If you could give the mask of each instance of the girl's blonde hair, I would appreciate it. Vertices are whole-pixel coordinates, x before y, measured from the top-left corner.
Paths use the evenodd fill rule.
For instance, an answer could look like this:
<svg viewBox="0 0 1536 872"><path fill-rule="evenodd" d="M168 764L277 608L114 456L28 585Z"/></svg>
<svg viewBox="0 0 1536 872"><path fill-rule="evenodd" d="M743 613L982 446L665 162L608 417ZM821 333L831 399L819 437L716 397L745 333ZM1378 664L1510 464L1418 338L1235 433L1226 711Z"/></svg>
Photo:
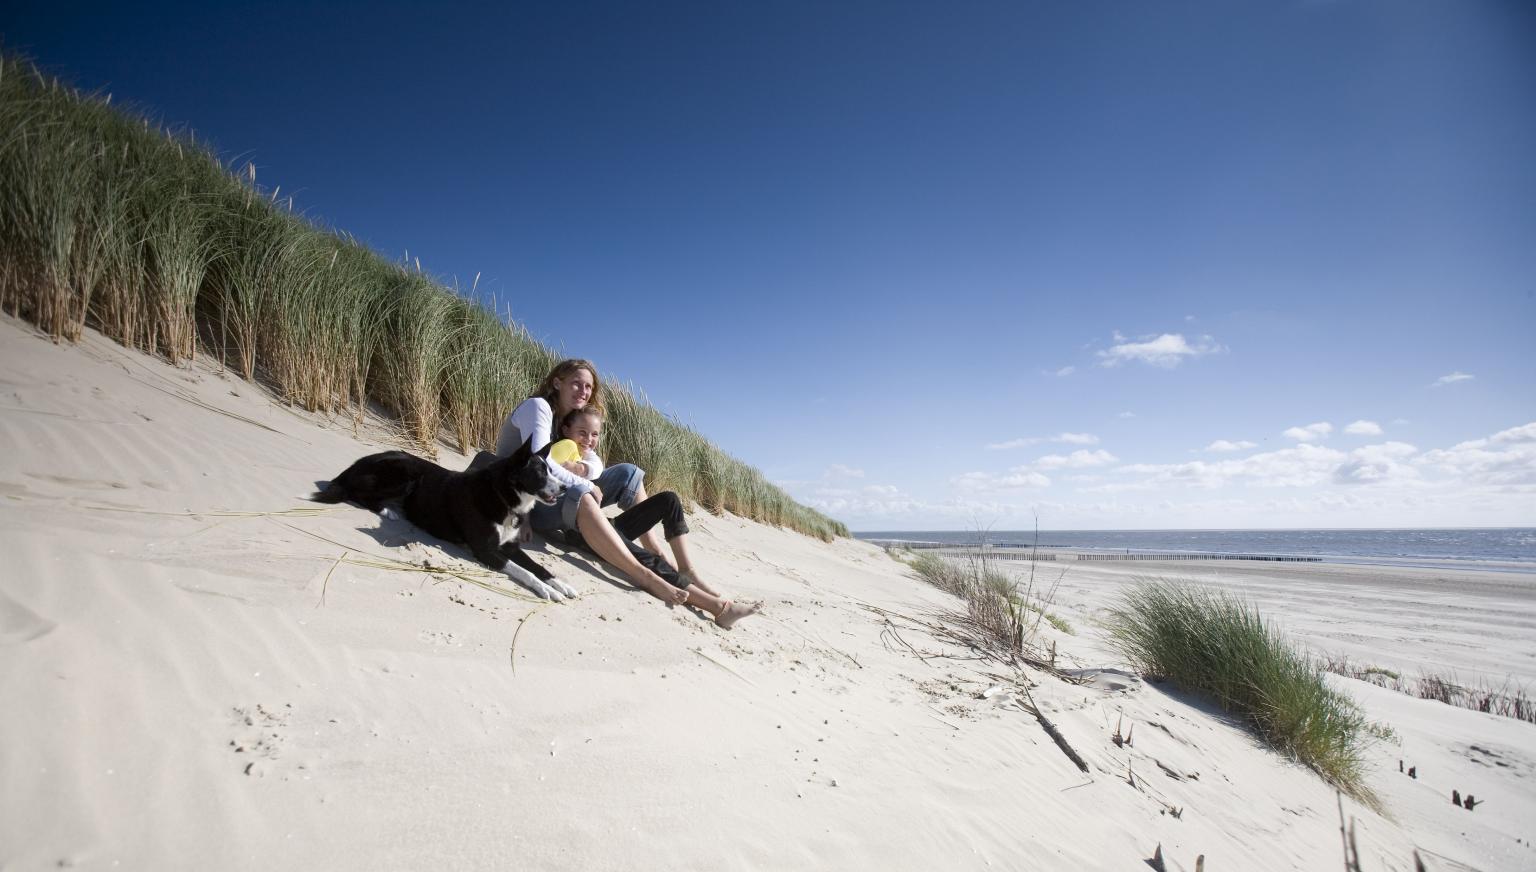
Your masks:
<svg viewBox="0 0 1536 872"><path fill-rule="evenodd" d="M604 416L601 410L595 409L590 402L587 406L569 411L562 419L558 427L559 435L564 436L565 429L571 425L579 418L583 416L591 416L600 424L604 421Z"/></svg>
<svg viewBox="0 0 1536 872"><path fill-rule="evenodd" d="M596 368L591 362L585 359L567 359L558 363L550 372L534 392L533 396L546 400L554 411L558 406L557 399L558 392L554 384L557 379L562 380L568 378L579 369L586 369L591 376L593 383L592 391L586 407L594 410L601 416L605 416L605 411L601 381Z"/></svg>

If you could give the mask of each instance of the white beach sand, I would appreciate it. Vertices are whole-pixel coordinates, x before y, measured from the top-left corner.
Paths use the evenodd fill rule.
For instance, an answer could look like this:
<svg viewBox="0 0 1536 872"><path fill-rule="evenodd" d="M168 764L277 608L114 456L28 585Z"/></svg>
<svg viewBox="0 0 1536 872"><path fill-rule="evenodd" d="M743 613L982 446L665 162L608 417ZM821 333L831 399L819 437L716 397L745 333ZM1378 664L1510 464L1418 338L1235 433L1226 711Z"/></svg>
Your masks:
<svg viewBox="0 0 1536 872"><path fill-rule="evenodd" d="M417 540L410 528L347 505L322 509L297 498L362 454L392 446L384 429L294 412L207 362L178 370L91 336L79 347L57 347L7 318L0 336L0 869L171 869L1143 869L1159 844L1172 870L1269 870L1342 868L1339 799L1314 774L1275 755L1198 700L1132 679L1076 686L1037 673L1034 697L1091 767L1079 773L1003 685L1001 667L931 634L923 622L955 604L874 547L851 539L828 544L731 517L691 516L702 564L719 587L767 606L731 633L631 590L585 560L547 549L536 555L583 594L559 606L389 566L390 559L469 568L461 552ZM1415 845L1430 869L1536 869L1536 726L1338 680L1401 739L1375 748L1372 778L1391 819L1344 800L1366 870L1411 869ZM1532 675L1532 577L1468 577L1301 566L1278 571L1178 566L1180 575L1221 574L1310 643L1319 639L1366 662ZM1046 630L1065 660L1084 667L1120 666L1090 620L1134 566L1072 568L1054 607L1077 627L1077 636ZM1449 805L1452 788L1487 801L1471 813ZM1122 718L1135 745L1119 749L1109 739ZM1419 769L1416 781L1397 772L1399 758Z"/></svg>

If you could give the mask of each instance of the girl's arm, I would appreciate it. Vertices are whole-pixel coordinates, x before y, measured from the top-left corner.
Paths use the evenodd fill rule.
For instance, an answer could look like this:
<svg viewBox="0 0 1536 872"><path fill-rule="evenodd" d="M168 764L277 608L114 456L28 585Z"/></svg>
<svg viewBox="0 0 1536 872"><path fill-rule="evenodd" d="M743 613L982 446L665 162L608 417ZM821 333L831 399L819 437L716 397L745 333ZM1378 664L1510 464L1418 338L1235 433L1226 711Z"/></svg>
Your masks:
<svg viewBox="0 0 1536 872"><path fill-rule="evenodd" d="M601 475L605 467L603 462L593 451L589 450L583 453L582 462L585 467L584 477L590 480L594 480Z"/></svg>

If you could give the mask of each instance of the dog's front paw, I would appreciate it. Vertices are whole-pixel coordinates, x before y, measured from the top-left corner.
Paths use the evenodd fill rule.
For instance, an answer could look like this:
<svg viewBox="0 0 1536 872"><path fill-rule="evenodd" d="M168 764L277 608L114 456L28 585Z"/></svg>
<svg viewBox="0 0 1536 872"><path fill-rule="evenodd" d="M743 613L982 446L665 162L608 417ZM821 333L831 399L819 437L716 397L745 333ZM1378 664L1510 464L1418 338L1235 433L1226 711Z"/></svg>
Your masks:
<svg viewBox="0 0 1536 872"><path fill-rule="evenodd" d="M506 575L512 580L542 599L558 602L565 598L562 593L552 588L531 574L515 566L508 566L505 571Z"/></svg>
<svg viewBox="0 0 1536 872"><path fill-rule="evenodd" d="M546 584L562 593L565 597L574 598L578 595L576 590L566 583L557 577L552 577L546 580Z"/></svg>

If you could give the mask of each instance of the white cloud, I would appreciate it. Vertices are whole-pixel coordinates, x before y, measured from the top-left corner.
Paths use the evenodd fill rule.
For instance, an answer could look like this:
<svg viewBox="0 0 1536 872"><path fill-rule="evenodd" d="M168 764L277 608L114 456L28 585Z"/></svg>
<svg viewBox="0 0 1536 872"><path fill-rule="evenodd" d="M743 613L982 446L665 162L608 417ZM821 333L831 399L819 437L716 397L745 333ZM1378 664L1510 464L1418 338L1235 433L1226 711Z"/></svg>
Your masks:
<svg viewBox="0 0 1536 872"><path fill-rule="evenodd" d="M1099 438L1095 434L1063 432L1050 437L1036 437L1020 438L998 443L989 444L984 447L989 450L1005 450L1026 447L1047 442L1067 444L1092 445L1099 443Z"/></svg>
<svg viewBox="0 0 1536 872"><path fill-rule="evenodd" d="M1318 422L1307 425L1288 428L1282 435L1300 442L1309 443L1323 439L1333 432L1333 425L1327 422Z"/></svg>
<svg viewBox="0 0 1536 872"><path fill-rule="evenodd" d="M1107 466L1119 462L1115 456L1104 450L1079 449L1068 454L1056 454L1040 457L1033 463L1015 467L1001 473L974 471L955 476L950 481L956 488L984 491L1004 489L1041 489L1049 487L1053 481L1043 472L1061 469L1081 469ZM1095 444L1099 439L1091 434L1062 433L1048 440L1073 444Z"/></svg>
<svg viewBox="0 0 1536 872"><path fill-rule="evenodd" d="M1051 480L1046 476L1027 467L1018 467L1010 471L997 481L997 486L1005 488L1044 488L1050 486Z"/></svg>
<svg viewBox="0 0 1536 872"><path fill-rule="evenodd" d="M1375 422L1366 420L1357 420L1346 426L1344 432L1351 435L1381 436L1383 433L1381 426Z"/></svg>
<svg viewBox="0 0 1536 872"><path fill-rule="evenodd" d="M1467 487L1487 487L1500 494L1536 493L1536 421L1479 439L1463 442L1450 448L1421 453L1414 445L1395 441L1366 445L1348 453L1304 442L1294 447L1231 460L1197 461L1173 464L1132 464L1119 467L1115 472L1140 476L1133 480L1113 482L1084 490L1098 492L1148 490L1179 484L1211 490L1236 484L1269 487L1312 487L1326 484L1453 488L1465 494ZM1445 474L1439 481L1424 478L1429 469Z"/></svg>
<svg viewBox="0 0 1536 872"><path fill-rule="evenodd" d="M1050 486L1051 479L1027 466L1020 466L1001 474L978 472L970 472L951 478L951 484L960 489L986 491L1002 489L1042 489Z"/></svg>
<svg viewBox="0 0 1536 872"><path fill-rule="evenodd" d="M1441 469L1467 483L1502 486L1536 485L1536 421L1528 424L1502 431L1486 438L1462 442L1448 449L1428 451L1419 459L1419 463Z"/></svg>
<svg viewBox="0 0 1536 872"><path fill-rule="evenodd" d="M1494 444L1507 445L1512 445L1536 442L1536 422L1505 430L1493 435L1488 440Z"/></svg>
<svg viewBox="0 0 1536 872"><path fill-rule="evenodd" d="M1150 477L1133 485L1138 488L1163 484L1182 484L1203 488L1219 488L1232 483L1245 483L1263 487L1311 486L1327 482L1333 472L1348 457L1342 452L1306 443L1292 448L1252 455L1247 458L1217 461L1193 461L1176 464L1134 464L1121 467L1119 471L1145 475Z"/></svg>
<svg viewBox="0 0 1536 872"><path fill-rule="evenodd" d="M1059 377L1064 377L1069 376L1076 371L1076 366L1069 365L1060 368L1053 373Z"/></svg>
<svg viewBox="0 0 1536 872"><path fill-rule="evenodd" d="M1202 356L1224 350L1211 336L1200 336L1193 345L1181 334L1163 334L1154 338L1145 338L1139 342L1129 342L1117 332L1115 336L1116 345L1097 353L1102 367L1114 367L1130 361L1137 361L1164 368L1174 368L1185 359Z"/></svg>
<svg viewBox="0 0 1536 872"><path fill-rule="evenodd" d="M808 484L794 494L800 502L832 517L851 522L900 522L929 523L939 519L954 519L970 523L977 518L997 517L1019 511L1015 506L989 501L964 498L936 502L915 497L889 485L869 485L857 491L822 485Z"/></svg>
<svg viewBox="0 0 1536 872"><path fill-rule="evenodd" d="M1118 462L1118 458L1103 449L1090 451L1083 448L1066 455L1048 455L1041 457L1035 462L1034 467L1043 470L1067 468L1085 468L1106 466Z"/></svg>
<svg viewBox="0 0 1536 872"><path fill-rule="evenodd" d="M823 475L826 480L834 480L854 478L863 478L865 474L863 470L849 467L841 464L832 464Z"/></svg>
<svg viewBox="0 0 1536 872"><path fill-rule="evenodd" d="M1249 441L1231 441L1223 439L1219 439L1214 441L1203 450L1208 452L1227 453L1250 449L1257 447L1256 443Z"/></svg>
<svg viewBox="0 0 1536 872"><path fill-rule="evenodd" d="M1123 411L1118 414L1118 418L1126 419L1135 418L1136 414L1131 411Z"/></svg>
<svg viewBox="0 0 1536 872"><path fill-rule="evenodd" d="M1418 471L1404 462L1418 452L1415 446L1400 442L1389 442L1366 446L1351 452L1349 460L1334 470L1333 481L1341 485L1399 483L1419 477Z"/></svg>
<svg viewBox="0 0 1536 872"><path fill-rule="evenodd" d="M1472 380L1476 376L1469 374L1455 371L1438 379L1429 385L1432 387L1439 387L1463 381Z"/></svg>

